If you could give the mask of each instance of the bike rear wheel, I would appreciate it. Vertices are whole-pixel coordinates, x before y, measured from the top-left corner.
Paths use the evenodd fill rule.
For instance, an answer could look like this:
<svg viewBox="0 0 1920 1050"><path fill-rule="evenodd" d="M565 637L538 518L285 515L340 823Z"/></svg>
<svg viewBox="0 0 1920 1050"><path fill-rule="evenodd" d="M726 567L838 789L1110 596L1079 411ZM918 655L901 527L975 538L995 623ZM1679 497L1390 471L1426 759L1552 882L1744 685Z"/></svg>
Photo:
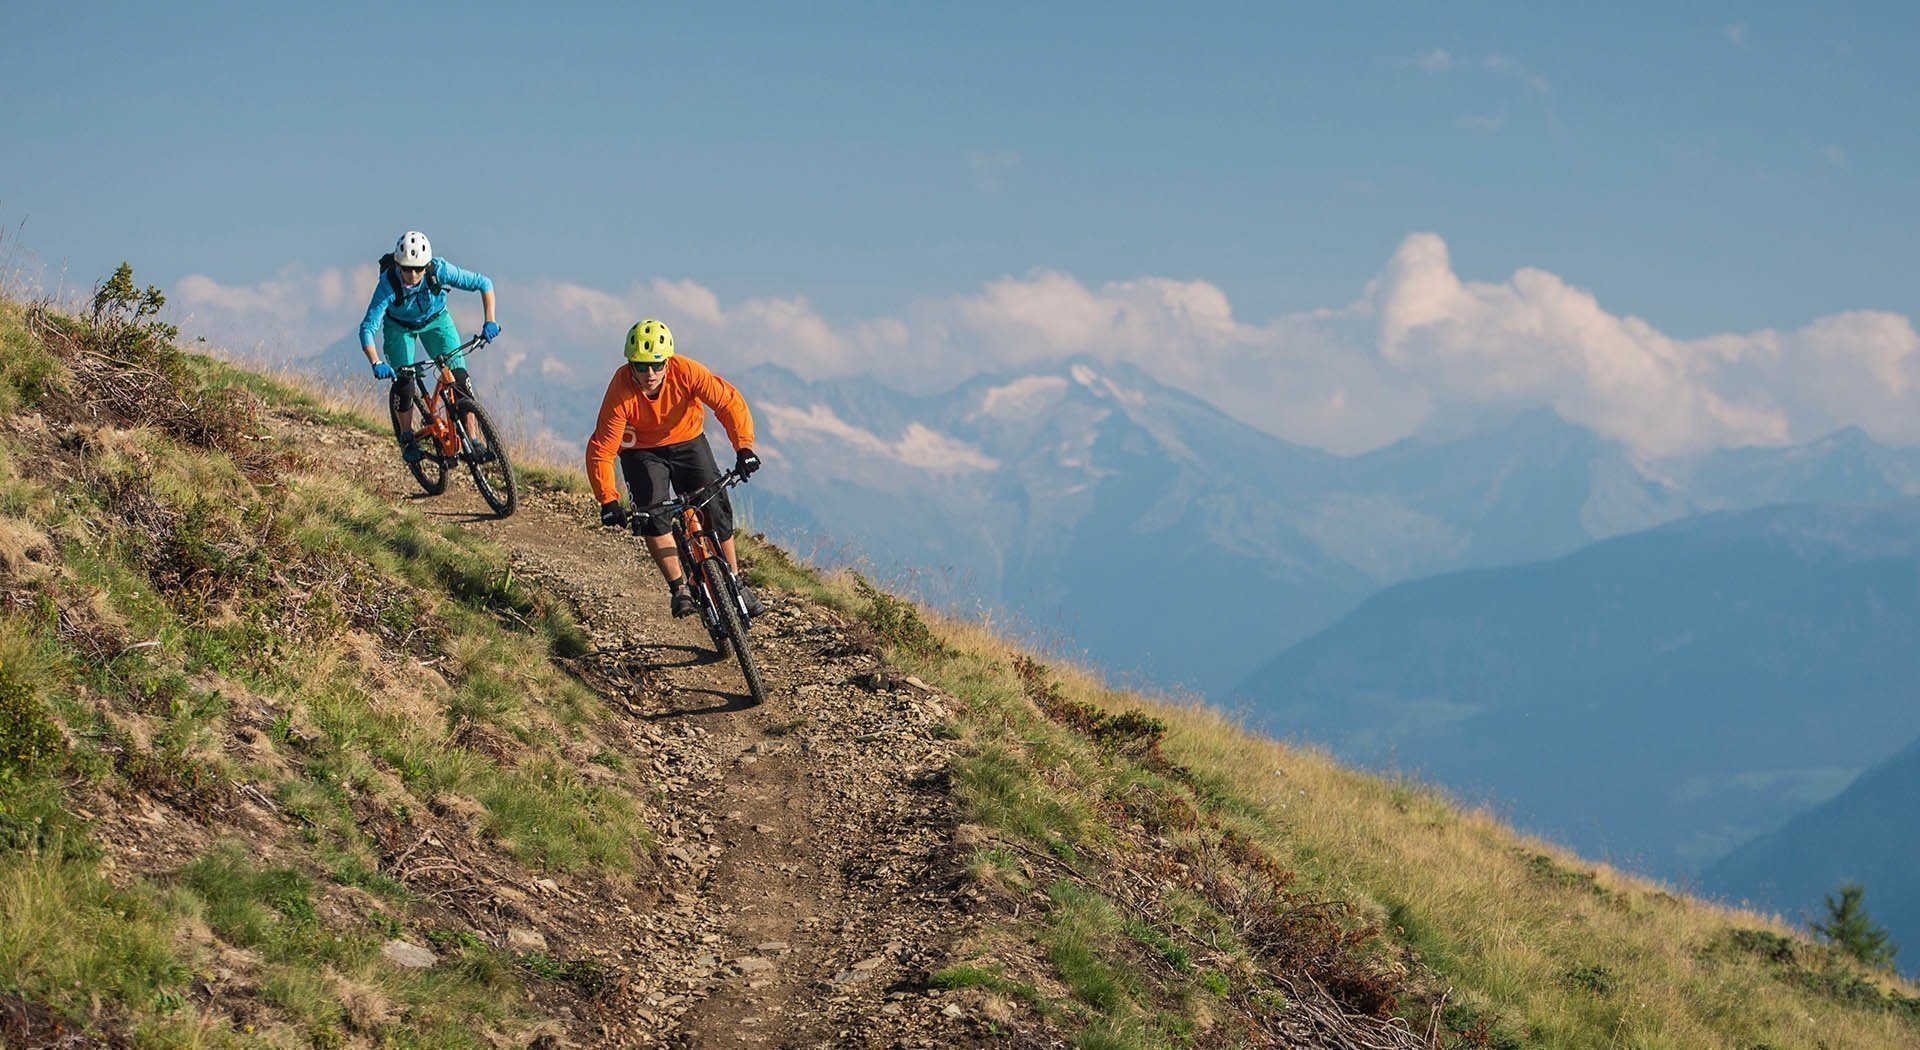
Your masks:
<svg viewBox="0 0 1920 1050"><path fill-rule="evenodd" d="M469 439L483 444L489 452L484 461L478 460L469 453L462 453L474 481L482 497L498 516L503 518L511 515L517 507L517 478L505 448L489 416L476 399L465 399L456 406L456 423L464 432L467 428L466 419L470 415L478 432L466 434Z"/></svg>
<svg viewBox="0 0 1920 1050"><path fill-rule="evenodd" d="M753 701L756 705L765 703L764 687L755 660L746 640L746 626L740 611L740 604L733 578L724 560L718 557L708 558L702 567L709 590L750 692Z"/></svg>
<svg viewBox="0 0 1920 1050"><path fill-rule="evenodd" d="M437 447L426 447L424 456L420 460L405 464L424 492L429 495L438 495L444 492L447 486L447 464L439 457ZM389 397L389 414L396 442L401 441L403 435L398 412ZM415 437L418 441L424 439L428 446L432 446L432 437L416 428ZM426 420L417 404L414 412L417 424L424 424Z"/></svg>

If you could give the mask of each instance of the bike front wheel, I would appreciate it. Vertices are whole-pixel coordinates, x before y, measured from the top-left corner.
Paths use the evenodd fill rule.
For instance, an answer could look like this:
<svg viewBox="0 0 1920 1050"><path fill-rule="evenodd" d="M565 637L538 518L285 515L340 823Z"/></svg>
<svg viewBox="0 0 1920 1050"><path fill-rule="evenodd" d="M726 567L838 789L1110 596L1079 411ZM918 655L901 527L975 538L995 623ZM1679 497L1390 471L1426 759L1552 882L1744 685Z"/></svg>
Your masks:
<svg viewBox="0 0 1920 1050"><path fill-rule="evenodd" d="M517 478L506 449L490 417L476 399L465 399L456 406L456 424L466 433L468 448L462 456L482 497L498 516L503 518L511 515L517 507ZM484 445L485 453L477 457L471 450L474 441ZM469 415L474 423L470 431L466 422Z"/></svg>
<svg viewBox="0 0 1920 1050"><path fill-rule="evenodd" d="M733 577L723 558L713 557L702 564L709 592L716 606L725 633L741 669L753 701L756 705L765 703L764 686L753 655L747 643L746 628L740 609L740 601Z"/></svg>
<svg viewBox="0 0 1920 1050"><path fill-rule="evenodd" d="M427 442L425 454L420 460L406 464L409 470L425 493L429 495L438 495L444 492L447 486L447 464L439 457L437 447L432 447L434 440L431 434L425 433L423 427L415 431L415 440ZM389 414L396 442L400 441L403 434L398 412L389 397ZM416 424L423 424L427 421L416 404L415 412Z"/></svg>

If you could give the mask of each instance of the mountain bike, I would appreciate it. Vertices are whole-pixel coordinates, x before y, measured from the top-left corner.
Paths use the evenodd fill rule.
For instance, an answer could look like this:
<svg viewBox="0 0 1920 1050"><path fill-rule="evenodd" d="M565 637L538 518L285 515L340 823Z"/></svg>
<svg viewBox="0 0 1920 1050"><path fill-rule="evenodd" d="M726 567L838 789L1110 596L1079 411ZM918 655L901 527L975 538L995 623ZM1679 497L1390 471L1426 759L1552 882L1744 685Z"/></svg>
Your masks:
<svg viewBox="0 0 1920 1050"><path fill-rule="evenodd" d="M672 536L702 620L718 652L724 658L730 646L738 662L755 705L765 702L764 686L746 636L752 618L741 595L738 578L721 553L719 541L707 526L701 510L725 489L747 480L734 468L711 483L684 495L634 512L636 523L642 516L663 512L671 513Z"/></svg>
<svg viewBox="0 0 1920 1050"><path fill-rule="evenodd" d="M487 344L477 335L456 349L395 369L396 375L405 377L416 414L415 436L425 454L417 461L408 463L409 469L427 495L438 495L446 489L448 468L453 463L465 463L483 499L500 518L510 516L517 507L517 477L496 427L476 397L460 388L446 362L457 354L473 351ZM390 418L397 441L403 436L398 412L389 397ZM430 394L424 376L429 369L437 370L436 381Z"/></svg>

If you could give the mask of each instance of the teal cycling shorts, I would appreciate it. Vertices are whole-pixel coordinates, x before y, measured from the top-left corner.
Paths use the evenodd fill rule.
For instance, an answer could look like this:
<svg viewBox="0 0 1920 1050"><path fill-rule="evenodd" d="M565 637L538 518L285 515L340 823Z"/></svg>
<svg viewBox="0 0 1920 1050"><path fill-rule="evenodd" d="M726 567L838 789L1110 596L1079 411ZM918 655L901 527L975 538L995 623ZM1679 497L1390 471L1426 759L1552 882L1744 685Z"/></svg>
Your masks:
<svg viewBox="0 0 1920 1050"><path fill-rule="evenodd" d="M431 356L447 353L460 345L461 340L449 311L443 310L422 329L414 330L397 323L390 318L384 320L382 327L382 351L388 362L398 369L414 363L414 341L418 340L425 353ZM451 369L465 369L464 354L455 354L447 363Z"/></svg>

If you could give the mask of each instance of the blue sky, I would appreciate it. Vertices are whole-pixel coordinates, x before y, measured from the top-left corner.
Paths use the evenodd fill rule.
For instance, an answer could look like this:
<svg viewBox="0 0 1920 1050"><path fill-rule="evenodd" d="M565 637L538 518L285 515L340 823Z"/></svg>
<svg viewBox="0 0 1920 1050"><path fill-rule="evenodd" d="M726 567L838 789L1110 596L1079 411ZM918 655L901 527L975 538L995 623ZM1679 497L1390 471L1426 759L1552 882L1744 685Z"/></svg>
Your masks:
<svg viewBox="0 0 1920 1050"><path fill-rule="evenodd" d="M1203 283L1225 295L1237 321L1254 324L1355 303L1412 234L1437 234L1462 280L1498 283L1536 267L1591 295L1612 318L1639 318L1676 341L1803 326L1850 310L1912 315L1916 266L1920 18L1911 6L1685 5L1566 12L1537 5L1350 5L1300 12L1277 5L821 5L751 8L403 3L374 5L13 5L0 45L0 222L53 273L86 285L124 258L167 287L195 274L226 289L362 266L408 227L427 230L441 254L502 279L502 322L528 336L529 295L561 285L603 290L647 309L647 281L693 282L725 303L794 302L840 333L1037 273L1059 273L1094 291L1147 278ZM355 318L329 311L302 321L348 332Z"/></svg>

